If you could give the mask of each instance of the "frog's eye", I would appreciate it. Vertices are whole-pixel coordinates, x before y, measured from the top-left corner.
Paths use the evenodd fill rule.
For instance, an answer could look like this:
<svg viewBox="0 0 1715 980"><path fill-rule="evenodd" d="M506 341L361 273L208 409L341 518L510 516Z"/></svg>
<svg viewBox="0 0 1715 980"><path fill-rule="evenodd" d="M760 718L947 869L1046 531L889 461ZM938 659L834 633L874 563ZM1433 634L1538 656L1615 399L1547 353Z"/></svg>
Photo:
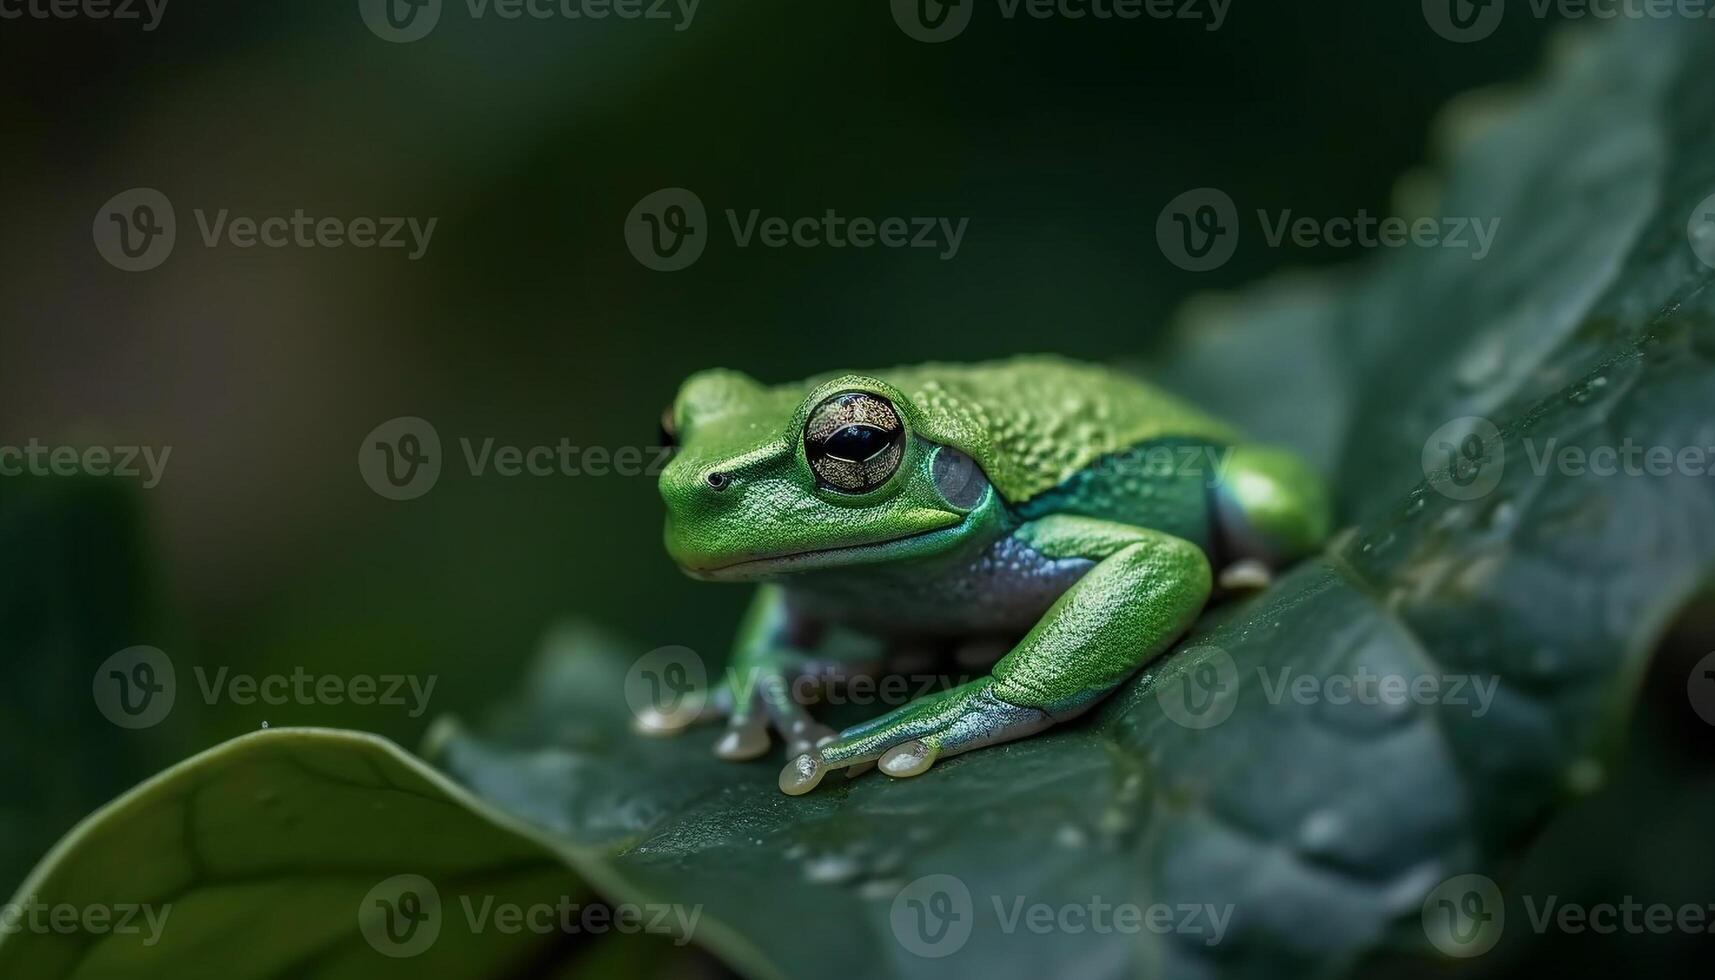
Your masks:
<svg viewBox="0 0 1715 980"><path fill-rule="evenodd" d="M898 468L903 456L905 428L893 405L885 398L865 392L845 392L826 399L811 412L805 427L804 442L806 456L820 484L847 493L861 493L874 489L887 481Z"/></svg>

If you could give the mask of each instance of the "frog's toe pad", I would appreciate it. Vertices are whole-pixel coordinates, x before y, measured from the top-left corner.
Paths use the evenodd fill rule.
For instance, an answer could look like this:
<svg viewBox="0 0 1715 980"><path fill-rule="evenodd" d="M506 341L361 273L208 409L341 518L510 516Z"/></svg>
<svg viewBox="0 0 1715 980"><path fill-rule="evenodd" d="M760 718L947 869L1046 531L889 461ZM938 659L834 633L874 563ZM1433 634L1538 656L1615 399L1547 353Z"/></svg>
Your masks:
<svg viewBox="0 0 1715 980"><path fill-rule="evenodd" d="M771 742L765 722L759 718L732 724L715 745L715 755L729 761L746 761L755 759L767 753Z"/></svg>
<svg viewBox="0 0 1715 980"><path fill-rule="evenodd" d="M909 777L918 775L928 770L939 755L938 747L922 740L913 739L890 748L884 753L879 761L880 770L891 777Z"/></svg>
<svg viewBox="0 0 1715 980"><path fill-rule="evenodd" d="M732 703L731 695L724 691L718 691L698 702L683 701L676 707L670 709L652 705L635 712L632 728L636 733L651 736L672 736L680 734L694 726L730 716Z"/></svg>
<svg viewBox="0 0 1715 980"><path fill-rule="evenodd" d="M779 789L788 795L802 795L811 791L819 784L827 769L817 752L811 751L796 756L783 768L778 778Z"/></svg>

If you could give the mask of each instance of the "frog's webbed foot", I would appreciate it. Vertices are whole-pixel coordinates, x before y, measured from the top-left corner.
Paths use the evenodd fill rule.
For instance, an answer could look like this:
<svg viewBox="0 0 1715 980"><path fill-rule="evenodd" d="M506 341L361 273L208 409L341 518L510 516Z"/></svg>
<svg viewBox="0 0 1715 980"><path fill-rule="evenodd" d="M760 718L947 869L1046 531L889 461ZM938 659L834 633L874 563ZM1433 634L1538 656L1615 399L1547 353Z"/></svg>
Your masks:
<svg viewBox="0 0 1715 980"><path fill-rule="evenodd" d="M757 758L768 751L771 743L770 730L776 732L786 741L789 755L806 752L837 737L833 729L814 720L797 695L801 691L809 695L827 683L828 667L813 663L806 663L793 672L778 667L758 668L753 677L732 678L728 683L731 699L743 707L729 714L727 731L716 744L715 754L730 761L744 761Z"/></svg>
<svg viewBox="0 0 1715 980"><path fill-rule="evenodd" d="M993 678L984 678L916 701L845 731L836 739L794 755L778 777L781 791L794 796L810 792L830 770L850 767L855 774L875 762L883 773L901 779L926 772L938 759L1038 733L1055 722L1044 710L1010 704L995 694Z"/></svg>
<svg viewBox="0 0 1715 980"><path fill-rule="evenodd" d="M771 745L771 732L777 732L786 741L789 755L805 752L837 737L834 729L816 722L798 696L802 693L807 701L833 680L845 675L846 665L802 660L750 667L729 673L711 692L702 711L693 717L652 713L638 716L636 729L651 735L678 735L694 725L726 719L726 731L715 744L715 754L730 761L746 761L765 755Z"/></svg>

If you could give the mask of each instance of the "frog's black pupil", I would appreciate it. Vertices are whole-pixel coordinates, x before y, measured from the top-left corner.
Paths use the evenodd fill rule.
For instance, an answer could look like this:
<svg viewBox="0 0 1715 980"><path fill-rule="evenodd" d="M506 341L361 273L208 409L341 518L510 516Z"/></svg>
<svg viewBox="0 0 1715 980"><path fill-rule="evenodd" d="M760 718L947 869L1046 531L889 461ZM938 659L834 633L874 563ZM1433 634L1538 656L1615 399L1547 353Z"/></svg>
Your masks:
<svg viewBox="0 0 1715 980"><path fill-rule="evenodd" d="M855 462L862 462L884 449L890 440L886 432L870 426L854 424L841 429L828 438L824 446L826 454L835 458Z"/></svg>

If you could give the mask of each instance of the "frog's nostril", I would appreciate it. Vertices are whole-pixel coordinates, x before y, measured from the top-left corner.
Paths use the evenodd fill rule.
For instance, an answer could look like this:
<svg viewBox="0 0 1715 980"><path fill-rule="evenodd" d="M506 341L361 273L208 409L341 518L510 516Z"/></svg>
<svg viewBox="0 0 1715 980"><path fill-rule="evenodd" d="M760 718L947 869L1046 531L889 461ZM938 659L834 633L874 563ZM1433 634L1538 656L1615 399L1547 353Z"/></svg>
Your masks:
<svg viewBox="0 0 1715 980"><path fill-rule="evenodd" d="M732 479L730 475L726 473L718 471L711 471L706 475L705 479L709 487L716 491L722 491L732 484Z"/></svg>

